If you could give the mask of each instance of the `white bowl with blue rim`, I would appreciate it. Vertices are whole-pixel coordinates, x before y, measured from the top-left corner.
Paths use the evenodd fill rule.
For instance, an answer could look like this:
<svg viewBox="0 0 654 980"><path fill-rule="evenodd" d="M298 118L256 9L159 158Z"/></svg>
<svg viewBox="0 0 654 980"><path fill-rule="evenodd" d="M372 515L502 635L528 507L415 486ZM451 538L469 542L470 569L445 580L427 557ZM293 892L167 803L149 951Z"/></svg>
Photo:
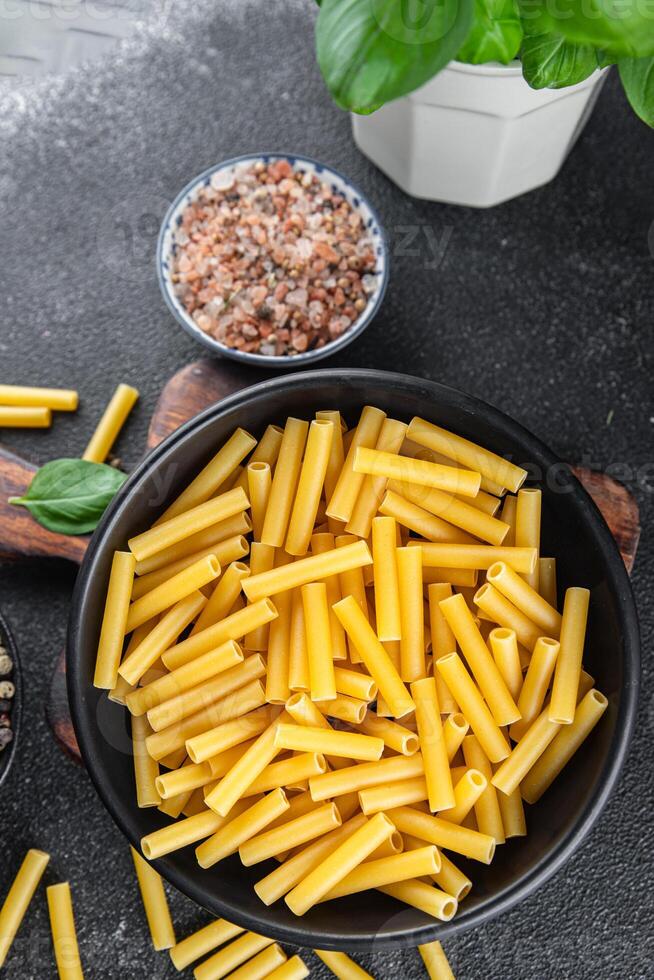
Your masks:
<svg viewBox="0 0 654 980"><path fill-rule="evenodd" d="M158 239L156 261L159 285L168 308L186 332L201 344L218 355L265 368L306 368L311 363L327 357L344 348L362 334L377 312L384 296L389 276L389 255L385 233L375 211L360 190L344 175L328 166L305 156L294 154L267 153L263 154L248 154L224 161L209 168L189 182L174 199L162 223ZM292 167L312 174L329 184L333 192L343 196L353 210L361 215L364 226L373 244L376 258L375 268L370 274L377 279L369 293L367 305L349 329L339 337L320 348L292 355L267 355L245 352L229 347L202 330L183 306L175 292L172 273L176 251L180 247L176 240L177 229L181 226L183 212L217 173L260 162L267 164L279 160L287 160Z"/></svg>

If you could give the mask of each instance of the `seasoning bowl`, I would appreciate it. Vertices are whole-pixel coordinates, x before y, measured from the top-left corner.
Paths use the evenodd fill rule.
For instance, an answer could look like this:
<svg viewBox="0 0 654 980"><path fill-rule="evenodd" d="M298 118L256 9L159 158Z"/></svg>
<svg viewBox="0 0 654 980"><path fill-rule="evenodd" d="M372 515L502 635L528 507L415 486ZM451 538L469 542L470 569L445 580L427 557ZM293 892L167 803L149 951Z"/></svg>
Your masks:
<svg viewBox="0 0 654 980"><path fill-rule="evenodd" d="M416 378L381 371L332 369L293 374L270 380L224 399L182 426L147 457L120 490L93 536L76 583L68 638L67 675L72 718L84 761L103 801L130 842L138 848L141 837L168 823L155 808L139 809L135 803L133 765L124 711L92 686L97 645L113 551L125 548L128 538L152 524L168 504L199 471L238 425L260 435L269 423L282 423L286 417L312 418L317 409L337 407L350 425L368 403L405 422L418 414L527 467L543 496L543 553L556 555L560 597L567 586L584 584L591 591L586 667L610 703L597 727L537 805L527 808L528 836L511 840L499 848L491 866L457 859L475 885L451 922L441 923L382 894L371 892L317 905L303 918L295 917L282 900L266 908L253 892L253 884L276 866L273 861L247 869L234 855L207 871L199 869L192 846L154 862L156 869L181 891L213 914L270 937L309 948L378 951L429 942L486 922L532 894L575 852L598 818L619 776L634 729L639 682L639 639L637 619L628 576L613 537L591 498L562 462L522 426L485 403L449 387Z"/></svg>
<svg viewBox="0 0 654 980"><path fill-rule="evenodd" d="M378 311L386 289L389 273L389 254L385 234L376 213L364 195L347 177L326 165L305 156L270 153L246 155L230 159L211 167L189 182L176 197L164 218L158 238L156 260L158 280L163 297L170 311L185 331L198 342L218 355L263 368L274 369L305 368L314 362L330 356L348 345L363 333ZM203 189L212 186L212 181L219 184L256 164L268 165L285 160L295 170L317 177L347 201L353 211L360 215L375 258L374 270L370 275L375 278L367 281L367 304L347 330L323 346L297 354L269 355L243 351L229 346L203 330L185 308L178 295L173 278L173 269L176 255L181 246L178 240L184 212L188 205L195 201Z"/></svg>
<svg viewBox="0 0 654 980"><path fill-rule="evenodd" d="M15 691L11 700L11 709L8 713L10 718L10 726L13 733L13 739L6 747L0 750L0 788L8 775L16 754L20 727L22 688L20 666L16 644L6 621L0 612L0 647L5 649L12 662L11 672L6 675L0 671L0 682L9 681L14 685ZM0 717L5 713L1 710Z"/></svg>

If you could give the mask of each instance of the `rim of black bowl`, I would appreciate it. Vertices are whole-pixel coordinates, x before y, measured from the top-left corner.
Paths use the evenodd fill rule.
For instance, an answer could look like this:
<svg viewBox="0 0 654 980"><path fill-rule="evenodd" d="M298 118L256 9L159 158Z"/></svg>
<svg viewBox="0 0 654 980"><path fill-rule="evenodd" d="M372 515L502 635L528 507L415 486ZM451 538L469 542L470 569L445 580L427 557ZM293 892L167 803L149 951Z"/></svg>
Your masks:
<svg viewBox="0 0 654 980"><path fill-rule="evenodd" d="M225 357L242 363L274 370L300 370L345 348L364 332L376 315L384 298L390 276L390 252L387 235L377 212L368 198L350 178L334 167L301 153L269 152L247 153L223 161L208 168L188 182L176 196L168 209L160 227L156 250L156 272L161 293L169 310L180 325L191 337L218 356ZM266 161L271 159L284 159L293 164L297 161L307 163L333 174L346 183L365 204L379 229L380 242L383 252L384 267L376 299L368 304L353 326L336 340L319 349L291 356L285 355L268 356L244 352L230 348L204 332L189 318L180 313L171 296L168 278L162 270L162 255L164 238L175 211L184 197L208 177L219 171L246 161Z"/></svg>
<svg viewBox="0 0 654 980"><path fill-rule="evenodd" d="M0 645L6 648L13 662L13 669L9 678L15 686L15 692L10 715L13 739L9 746L0 752L0 788L7 777L16 756L20 730L22 703L22 680L21 667L16 643L7 621L0 611Z"/></svg>
<svg viewBox="0 0 654 980"><path fill-rule="evenodd" d="M539 889L563 865L590 832L613 791L626 758L635 726L640 682L640 641L638 621L630 580L612 534L592 498L571 473L570 484L605 558L611 589L618 598L624 644L624 676L614 736L593 794L587 799L576 823L530 871L480 908L466 912L465 906L447 923L441 922L384 934L349 934L346 939L333 932L314 932L299 919L297 927L289 928L268 922L264 906L258 915L237 911L229 904L207 894L164 858L151 863L175 887L213 914L232 919L244 928L267 935L276 940L300 946L356 952L379 951L415 946L481 925L507 911ZM90 543L75 585L69 625L67 652L67 684L73 722L82 756L99 796L126 837L138 851L141 841L132 827L133 809L114 799L94 747L94 734L82 715L85 691L80 682L76 651L78 647L79 625L85 605L95 597L90 571L104 533L111 527L117 511L150 467L165 453L206 421L278 388L290 389L308 383L333 382L339 373L343 382L355 388L358 382L383 381L387 389L410 390L425 397L446 393L449 400L473 415L482 411L501 435L522 442L533 460L542 459L548 467L566 465L523 426L487 403L452 387L413 376L372 369L324 370L271 379L226 397L181 426L146 457L112 501Z"/></svg>

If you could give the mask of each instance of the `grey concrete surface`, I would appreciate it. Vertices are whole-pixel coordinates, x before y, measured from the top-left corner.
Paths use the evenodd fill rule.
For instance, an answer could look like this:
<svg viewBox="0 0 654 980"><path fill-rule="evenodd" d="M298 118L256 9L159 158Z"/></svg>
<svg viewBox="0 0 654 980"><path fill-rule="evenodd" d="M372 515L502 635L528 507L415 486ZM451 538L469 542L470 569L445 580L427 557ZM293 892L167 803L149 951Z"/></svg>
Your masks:
<svg viewBox="0 0 654 980"><path fill-rule="evenodd" d="M639 980L654 976L652 873L654 712L651 657L654 617L651 595L654 554L650 533L654 479L654 402L652 396L654 300L652 134L629 113L615 77L609 79L588 127L556 183L490 211L479 212L412 200L389 183L352 145L347 117L331 104L315 65L312 47L313 7L307 2L179 2L158 8L151 24L116 55L67 76L0 91L0 376L4 381L77 386L83 401L76 416L58 416L51 432L1 433L4 441L38 461L78 452L118 380L138 384L143 396L120 441L119 452L127 467L139 459L150 414L164 380L202 352L173 322L160 298L151 263L155 229L164 207L184 182L209 164L240 152L267 148L305 152L344 170L368 192L389 232L394 250L392 280L382 313L363 338L330 363L397 369L444 381L487 399L522 421L564 458L612 470L629 484L641 506L644 535L633 579L643 630L644 684L637 735L620 785L594 832L571 861L536 896L484 928L446 943L458 980L534 980L544 978ZM13 626L24 660L26 692L23 733L16 765L0 793L0 897L4 893L26 848L39 845L53 853L47 881L71 880L86 975L93 980L156 980L177 976L166 955L151 951L126 846L83 772L63 758L50 739L42 713L52 666L64 640L74 567L36 564L0 567L0 604ZM9 980L55 977L43 895L39 893L2 974ZM379 980L424 975L416 952L361 959ZM180 895L170 893L173 915L180 937L206 920L203 913Z"/></svg>

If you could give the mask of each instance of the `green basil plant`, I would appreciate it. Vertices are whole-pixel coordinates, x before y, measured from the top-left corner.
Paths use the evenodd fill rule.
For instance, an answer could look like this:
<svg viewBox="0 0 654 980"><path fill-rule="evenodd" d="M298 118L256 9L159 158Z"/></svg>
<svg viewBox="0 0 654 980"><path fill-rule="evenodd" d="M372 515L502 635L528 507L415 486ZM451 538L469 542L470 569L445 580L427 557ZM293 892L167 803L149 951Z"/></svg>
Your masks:
<svg viewBox="0 0 654 980"><path fill-rule="evenodd" d="M438 73L452 59L471 64L521 62L524 78L532 88L562 88L581 82L599 68L616 64L629 102L640 119L654 127L654 0L322 0L316 28L317 56L321 71L334 101L344 109L369 114L388 101L409 94Z"/></svg>

